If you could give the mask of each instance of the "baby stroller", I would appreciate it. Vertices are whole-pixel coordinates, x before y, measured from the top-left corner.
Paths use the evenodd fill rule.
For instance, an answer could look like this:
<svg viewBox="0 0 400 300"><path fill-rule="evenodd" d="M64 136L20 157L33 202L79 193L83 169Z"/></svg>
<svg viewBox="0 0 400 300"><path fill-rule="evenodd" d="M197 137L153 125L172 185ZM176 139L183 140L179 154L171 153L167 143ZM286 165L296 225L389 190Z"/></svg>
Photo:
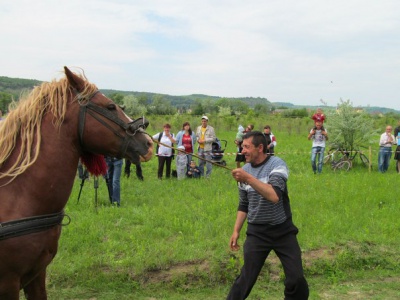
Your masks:
<svg viewBox="0 0 400 300"><path fill-rule="evenodd" d="M215 142L212 143L211 160L214 163L216 163L223 166L226 166L226 161L224 160L223 159L224 152L227 145L227 140L219 140L217 137L215 141ZM225 145L224 146L224 148L221 147L221 144Z"/></svg>

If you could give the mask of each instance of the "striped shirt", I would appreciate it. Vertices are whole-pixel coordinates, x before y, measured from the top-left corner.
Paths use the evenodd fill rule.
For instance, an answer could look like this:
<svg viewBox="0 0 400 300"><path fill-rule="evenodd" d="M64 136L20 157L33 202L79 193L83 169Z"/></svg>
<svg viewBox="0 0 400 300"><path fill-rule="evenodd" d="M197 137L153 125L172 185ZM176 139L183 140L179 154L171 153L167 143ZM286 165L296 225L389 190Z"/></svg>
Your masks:
<svg viewBox="0 0 400 300"><path fill-rule="evenodd" d="M291 213L286 183L287 181L289 172L285 162L281 158L274 156L270 156L268 159L259 165L253 167L249 162L243 166L243 170L255 177L261 181L272 185L279 198L278 202L274 203L264 198L248 184L244 183L239 183L239 205L238 210L247 213L247 219L249 224L261 224L276 225L282 223L291 217Z"/></svg>

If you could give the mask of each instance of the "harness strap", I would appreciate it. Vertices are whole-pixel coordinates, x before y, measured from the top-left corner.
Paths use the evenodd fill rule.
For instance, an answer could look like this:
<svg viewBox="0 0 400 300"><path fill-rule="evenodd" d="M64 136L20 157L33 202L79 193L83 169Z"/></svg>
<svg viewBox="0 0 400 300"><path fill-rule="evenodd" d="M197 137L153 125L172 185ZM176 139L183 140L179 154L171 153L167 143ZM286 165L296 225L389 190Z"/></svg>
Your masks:
<svg viewBox="0 0 400 300"><path fill-rule="evenodd" d="M67 226L70 222L70 217L62 211L57 213L38 216L31 217L0 223L0 240L11 238L36 232L42 231L57 225ZM65 224L61 224L65 216L68 217L68 222Z"/></svg>
<svg viewBox="0 0 400 300"><path fill-rule="evenodd" d="M86 111L86 106L81 106L79 112L78 128L78 132L79 142L82 149L84 148L83 136L84 134L85 123L86 117L85 119Z"/></svg>

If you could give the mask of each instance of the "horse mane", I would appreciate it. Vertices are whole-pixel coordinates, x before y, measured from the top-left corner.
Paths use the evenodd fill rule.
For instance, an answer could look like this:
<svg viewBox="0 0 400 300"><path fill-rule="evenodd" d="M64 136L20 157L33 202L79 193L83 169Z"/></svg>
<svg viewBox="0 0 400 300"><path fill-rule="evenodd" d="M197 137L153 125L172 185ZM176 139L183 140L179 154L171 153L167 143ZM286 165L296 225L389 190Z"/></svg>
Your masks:
<svg viewBox="0 0 400 300"><path fill-rule="evenodd" d="M0 179L10 177L9 183L19 175L26 171L37 159L40 153L42 120L46 113L51 113L54 117L52 122L55 127L59 129L64 120L67 109L67 97L73 91L66 77L61 79L49 82L45 82L35 88L28 94L23 95L18 103L12 103L9 108L9 112L6 118L0 122L0 168L4 165L16 147L18 137L21 141L21 145L17 159L8 170L0 173ZM75 96L73 100L86 99L98 89L95 85L88 82L84 74L74 74L86 82L84 90Z"/></svg>

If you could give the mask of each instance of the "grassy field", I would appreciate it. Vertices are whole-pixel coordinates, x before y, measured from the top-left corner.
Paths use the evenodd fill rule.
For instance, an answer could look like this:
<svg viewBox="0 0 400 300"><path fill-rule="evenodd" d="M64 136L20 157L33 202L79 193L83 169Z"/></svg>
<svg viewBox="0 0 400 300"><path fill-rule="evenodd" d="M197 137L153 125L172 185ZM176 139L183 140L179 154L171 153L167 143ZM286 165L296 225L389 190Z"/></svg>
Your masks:
<svg viewBox="0 0 400 300"><path fill-rule="evenodd" d="M105 181L99 178L98 202L96 207L93 177L84 184L79 204L77 200L80 184L78 178L65 211L72 219L70 225L63 228L58 254L48 269L48 290L50 299L224 299L242 264L242 252L234 253L229 250L228 244L235 219L238 201L236 184L226 169L214 167L211 179L189 180L157 180L156 166L158 162L155 158L143 166L145 180L141 182L134 175L134 166L131 178L122 178L121 208L110 207ZM286 161L290 169L288 186L294 220L300 231L298 238L302 249L306 276L310 286L310 299L400 299L399 235L400 225L398 218L400 209L398 184L400 175L396 173L393 159L388 174L377 173L377 142L373 145L371 153L373 166L371 173L360 164L355 164L352 170L346 173L335 173L326 165L321 175L313 175L310 164L311 142L306 139L307 133L294 126L289 130L276 124L272 128L278 140L277 154ZM273 253L268 259L256 285L248 299L283 299L283 273L277 258ZM235 152L234 131L217 131L218 137L228 141L227 154ZM225 155L228 168L235 168L234 155ZM245 237L243 230L241 240L242 245Z"/></svg>

